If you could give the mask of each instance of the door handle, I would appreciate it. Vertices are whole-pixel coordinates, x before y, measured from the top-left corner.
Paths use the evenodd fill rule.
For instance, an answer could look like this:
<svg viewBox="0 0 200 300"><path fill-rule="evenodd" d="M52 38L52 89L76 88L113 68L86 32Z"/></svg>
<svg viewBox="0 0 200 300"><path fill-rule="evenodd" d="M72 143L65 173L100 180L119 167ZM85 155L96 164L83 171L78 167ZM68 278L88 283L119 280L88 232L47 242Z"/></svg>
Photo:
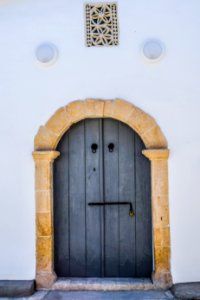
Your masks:
<svg viewBox="0 0 200 300"><path fill-rule="evenodd" d="M131 202L91 202L87 204L90 206L98 206L113 205L127 205L131 206L129 208L129 215L130 217L134 217L135 215L135 213L133 209L132 204Z"/></svg>

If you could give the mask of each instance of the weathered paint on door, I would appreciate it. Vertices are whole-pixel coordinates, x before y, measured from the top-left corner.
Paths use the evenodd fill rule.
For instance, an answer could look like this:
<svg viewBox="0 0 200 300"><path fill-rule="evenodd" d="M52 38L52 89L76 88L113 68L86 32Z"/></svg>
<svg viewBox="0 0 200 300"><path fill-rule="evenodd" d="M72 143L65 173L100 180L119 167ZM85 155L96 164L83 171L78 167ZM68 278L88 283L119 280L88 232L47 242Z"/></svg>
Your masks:
<svg viewBox="0 0 200 300"><path fill-rule="evenodd" d="M62 138L58 146L58 150L61 154L54 164L54 214L55 270L58 276L83 277L150 277L152 270L152 240L151 217L150 180L150 168L149 161L142 155L143 143L137 134L125 124L111 119L88 119L73 125ZM129 217L129 205L87 205L92 202L131 202L135 213L134 217Z"/></svg>

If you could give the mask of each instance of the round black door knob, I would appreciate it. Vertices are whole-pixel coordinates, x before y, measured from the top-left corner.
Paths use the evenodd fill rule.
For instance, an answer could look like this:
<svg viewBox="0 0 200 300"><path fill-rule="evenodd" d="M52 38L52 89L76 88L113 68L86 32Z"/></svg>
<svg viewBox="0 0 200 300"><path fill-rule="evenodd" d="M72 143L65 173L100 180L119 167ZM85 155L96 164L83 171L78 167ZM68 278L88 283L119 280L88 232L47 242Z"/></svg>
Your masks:
<svg viewBox="0 0 200 300"><path fill-rule="evenodd" d="M113 152L114 148L114 144L113 143L109 143L108 147L109 151L109 152Z"/></svg>
<svg viewBox="0 0 200 300"><path fill-rule="evenodd" d="M95 143L94 143L91 145L92 153L96 153L97 149L98 149L98 145Z"/></svg>

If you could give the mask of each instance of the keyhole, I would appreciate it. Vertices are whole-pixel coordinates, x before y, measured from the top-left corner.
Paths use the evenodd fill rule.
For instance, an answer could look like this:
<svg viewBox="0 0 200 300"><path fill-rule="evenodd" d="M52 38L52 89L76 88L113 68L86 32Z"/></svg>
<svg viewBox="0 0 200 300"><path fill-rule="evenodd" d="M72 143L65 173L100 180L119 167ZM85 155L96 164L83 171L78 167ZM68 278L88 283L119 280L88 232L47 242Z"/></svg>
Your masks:
<svg viewBox="0 0 200 300"><path fill-rule="evenodd" d="M98 145L95 143L94 143L91 145L92 153L96 153L97 148L98 150Z"/></svg>
<svg viewBox="0 0 200 300"><path fill-rule="evenodd" d="M114 148L114 144L112 143L111 142L108 146L109 152L113 152Z"/></svg>

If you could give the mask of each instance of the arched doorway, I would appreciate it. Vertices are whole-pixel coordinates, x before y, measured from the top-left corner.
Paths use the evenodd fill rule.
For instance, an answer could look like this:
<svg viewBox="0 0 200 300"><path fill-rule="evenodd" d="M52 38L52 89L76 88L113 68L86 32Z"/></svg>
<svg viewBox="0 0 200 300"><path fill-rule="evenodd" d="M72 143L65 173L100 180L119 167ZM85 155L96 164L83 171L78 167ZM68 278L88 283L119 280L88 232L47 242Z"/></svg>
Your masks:
<svg viewBox="0 0 200 300"><path fill-rule="evenodd" d="M75 101L60 109L49 119L45 126L41 126L35 138L35 150L33 154L35 162L36 170L35 176L36 180L35 186L36 202L37 240L36 241L36 255L37 267L36 282L38 287L46 288L50 287L56 278L54 267L54 253L53 206L53 161L61 154L56 150L57 146L63 135L74 123L87 119L111 118L122 122L134 130L139 136L143 142L146 148L142 150L143 155L147 157L151 163L151 195L152 217L153 239L153 248L154 266L152 276L154 285L165 288L171 285L170 258L170 240L169 219L168 196L168 166L167 161L169 153L166 140L162 132L154 119L133 105L121 99L111 100L97 100L89 99L85 101Z"/></svg>
<svg viewBox="0 0 200 300"><path fill-rule="evenodd" d="M87 119L74 124L64 135L56 148L61 154L54 163L54 263L56 275L62 277L150 277L153 269L152 262L152 241L151 208L150 167L150 161L142 155L142 151L145 147L141 139L132 129L122 122L107 118L105 119Z"/></svg>

